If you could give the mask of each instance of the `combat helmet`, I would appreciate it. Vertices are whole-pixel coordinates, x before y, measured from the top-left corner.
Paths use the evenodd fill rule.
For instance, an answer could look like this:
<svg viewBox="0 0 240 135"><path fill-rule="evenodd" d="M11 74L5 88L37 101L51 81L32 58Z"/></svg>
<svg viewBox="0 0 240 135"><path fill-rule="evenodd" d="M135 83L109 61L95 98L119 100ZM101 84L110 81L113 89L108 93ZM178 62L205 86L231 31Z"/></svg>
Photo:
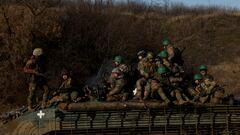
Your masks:
<svg viewBox="0 0 240 135"><path fill-rule="evenodd" d="M114 58L114 62L122 63L123 61L123 57L119 55Z"/></svg>
<svg viewBox="0 0 240 135"><path fill-rule="evenodd" d="M157 70L158 75L159 74L163 74L168 72L168 69L164 66L160 66Z"/></svg>
<svg viewBox="0 0 240 135"><path fill-rule="evenodd" d="M167 58L168 57L168 53L165 49L164 51L161 51L158 55L158 57L163 58Z"/></svg>
<svg viewBox="0 0 240 135"><path fill-rule="evenodd" d="M43 49L41 48L35 48L33 51L33 55L36 56L41 56L43 53Z"/></svg>
<svg viewBox="0 0 240 135"><path fill-rule="evenodd" d="M194 80L199 80L203 79L203 76L202 75L198 73L199 74L195 74L193 77Z"/></svg>
<svg viewBox="0 0 240 135"><path fill-rule="evenodd" d="M200 72L202 70L208 70L208 67L205 65L200 65L199 68Z"/></svg>
<svg viewBox="0 0 240 135"><path fill-rule="evenodd" d="M168 39L164 39L162 42L163 46L166 46L170 44L172 42Z"/></svg>

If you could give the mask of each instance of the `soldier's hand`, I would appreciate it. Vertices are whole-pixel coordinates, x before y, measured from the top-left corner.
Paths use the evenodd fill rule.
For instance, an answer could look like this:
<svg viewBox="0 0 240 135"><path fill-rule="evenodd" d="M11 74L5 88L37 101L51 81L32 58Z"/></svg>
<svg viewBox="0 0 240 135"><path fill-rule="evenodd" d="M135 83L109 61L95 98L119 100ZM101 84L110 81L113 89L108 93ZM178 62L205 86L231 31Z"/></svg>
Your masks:
<svg viewBox="0 0 240 135"><path fill-rule="evenodd" d="M55 91L54 90L53 95L56 95L58 93Z"/></svg>

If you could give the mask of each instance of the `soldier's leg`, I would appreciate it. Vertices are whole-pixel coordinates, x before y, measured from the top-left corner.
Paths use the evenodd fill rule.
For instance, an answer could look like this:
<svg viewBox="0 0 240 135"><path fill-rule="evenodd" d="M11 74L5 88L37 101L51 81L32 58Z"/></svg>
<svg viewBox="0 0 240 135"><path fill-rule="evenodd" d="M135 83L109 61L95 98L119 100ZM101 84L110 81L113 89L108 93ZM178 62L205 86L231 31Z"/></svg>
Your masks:
<svg viewBox="0 0 240 135"><path fill-rule="evenodd" d="M200 97L199 100L201 104L202 104L206 103L209 98L209 96L203 96L205 97Z"/></svg>
<svg viewBox="0 0 240 135"><path fill-rule="evenodd" d="M143 100L146 100L149 96L149 95L151 92L151 87L149 81L144 88L144 96Z"/></svg>
<svg viewBox="0 0 240 135"><path fill-rule="evenodd" d="M72 91L74 92L71 92L70 96L71 98L72 103L73 102L77 102L77 100L79 93L77 91Z"/></svg>
<svg viewBox="0 0 240 135"><path fill-rule="evenodd" d="M36 83L29 83L29 93L27 101L28 101L28 110L31 111L32 111L32 106L33 98L35 94L36 86L37 86Z"/></svg>
<svg viewBox="0 0 240 135"><path fill-rule="evenodd" d="M43 85L44 93L43 94L42 107L43 108L47 107L46 106L46 104L48 99L49 89L47 85Z"/></svg>
<svg viewBox="0 0 240 135"><path fill-rule="evenodd" d="M117 80L115 85L113 89L108 93L107 97L107 101L112 101L112 99L114 96L115 95L119 94L119 92L120 94L124 86L125 85L124 80Z"/></svg>
<svg viewBox="0 0 240 135"><path fill-rule="evenodd" d="M221 104L223 99L225 95L224 96L224 91L218 90L216 91L215 91L211 97L210 102L210 103L215 104Z"/></svg>
<svg viewBox="0 0 240 135"><path fill-rule="evenodd" d="M189 92L190 96L194 97L193 98L191 102L193 103L199 100L199 94L192 88L188 88L188 94Z"/></svg>
<svg viewBox="0 0 240 135"><path fill-rule="evenodd" d="M167 104L171 101L169 100L161 87L159 87L158 91L157 91L162 100Z"/></svg>
<svg viewBox="0 0 240 135"><path fill-rule="evenodd" d="M129 96L129 93L123 93L122 100L123 101L127 101Z"/></svg>
<svg viewBox="0 0 240 135"><path fill-rule="evenodd" d="M140 99L141 101L142 97L142 94L144 85L146 85L147 81L145 78L140 78L138 81L137 79L136 86L137 91L135 97L134 95L134 99Z"/></svg>
<svg viewBox="0 0 240 135"><path fill-rule="evenodd" d="M63 101L63 98L60 96L56 96L54 97L50 100L48 102L48 106L50 106L55 103Z"/></svg>
<svg viewBox="0 0 240 135"><path fill-rule="evenodd" d="M176 99L177 99L178 104L180 104L180 105L185 103L187 102L183 100L182 95L180 91L176 89L175 91L174 89Z"/></svg>
<svg viewBox="0 0 240 135"><path fill-rule="evenodd" d="M109 92L108 96L112 96L121 92L124 86L124 81L119 80L115 82L117 83L116 84L114 88Z"/></svg>

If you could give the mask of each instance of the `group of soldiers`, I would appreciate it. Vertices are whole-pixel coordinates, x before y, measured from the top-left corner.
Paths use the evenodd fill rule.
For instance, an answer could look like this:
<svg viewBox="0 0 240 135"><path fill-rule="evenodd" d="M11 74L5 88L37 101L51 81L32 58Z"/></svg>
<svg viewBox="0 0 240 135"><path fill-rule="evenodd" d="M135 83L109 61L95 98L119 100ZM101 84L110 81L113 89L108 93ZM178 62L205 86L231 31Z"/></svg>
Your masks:
<svg viewBox="0 0 240 135"><path fill-rule="evenodd" d="M199 104L210 103L216 104L221 103L224 96L224 90L219 88L214 79L208 72L208 67L205 65L199 65L199 73L194 74L192 78L194 84L190 86L189 80L185 78L186 73L184 72L183 63L180 54L182 52L171 44L170 40L167 39L162 42L164 49L160 53L155 56L154 53L148 51L142 50L137 53L138 63L136 68L137 74L137 79L135 83L135 89L131 90L126 86L132 78L130 74L132 69L125 62L123 56L116 56L113 60L114 67L105 83L107 87L104 97L107 102L118 101L124 101L131 100L140 102L144 102L146 100L154 100L161 101L165 104L173 103L179 105L190 103L195 103ZM43 56L43 50L40 48L35 48L31 57L27 62L24 68L25 73L29 74L29 84L28 107L29 111L33 110L33 103L35 94L38 87L42 88L44 91L41 107L44 108L57 102L79 102L96 100L97 96L93 88L86 86L79 92L75 86L75 81L67 70L63 70L62 74L61 74L63 81L58 90L54 91L53 96L50 100L48 97L49 91L46 78L44 75L45 72Z"/></svg>
<svg viewBox="0 0 240 135"><path fill-rule="evenodd" d="M183 61L179 58L175 58L180 56L177 49L179 49L172 46L170 41L166 39L163 42L164 49L159 53L155 57L152 52L147 52L144 50L137 52L138 61L137 68L139 75L138 79L136 82L136 88L133 95L133 100L137 100L143 102L150 99L159 100L166 104L173 103L179 105L190 103L204 104L207 103L217 104L222 102L222 100L225 96L224 94L224 90L219 87L214 80L214 79L208 72L208 67L205 65L199 65L199 73L193 74L193 79L194 83L192 85L184 78L185 74L183 66ZM112 71L111 75L109 79L110 86L110 91L107 95L107 101L125 101L130 93L123 89L127 82L127 81L132 78L128 78L128 67L126 63L124 63L122 56L115 56L114 63L115 67Z"/></svg>

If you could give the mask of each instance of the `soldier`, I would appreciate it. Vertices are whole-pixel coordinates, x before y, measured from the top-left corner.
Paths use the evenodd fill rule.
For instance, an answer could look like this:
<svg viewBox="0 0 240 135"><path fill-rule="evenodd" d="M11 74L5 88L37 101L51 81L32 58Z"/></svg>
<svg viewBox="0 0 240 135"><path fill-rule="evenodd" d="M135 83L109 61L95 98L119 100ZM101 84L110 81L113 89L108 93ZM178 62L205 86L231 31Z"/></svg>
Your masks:
<svg viewBox="0 0 240 135"><path fill-rule="evenodd" d="M214 80L213 76L209 74L208 73L208 67L205 65L200 65L199 67L200 75L201 73L204 79Z"/></svg>
<svg viewBox="0 0 240 135"><path fill-rule="evenodd" d="M107 95L107 101L117 101L119 100L126 101L127 99L128 94L126 92L125 94L123 89L126 83L126 80L125 80L123 72L121 72L121 70L117 67L113 69L111 74L108 80L108 82L110 85L109 90L110 90L108 94Z"/></svg>
<svg viewBox="0 0 240 135"><path fill-rule="evenodd" d="M127 75L129 71L129 67L125 64L123 62L124 60L122 56L116 56L114 59L114 66L119 68L120 71L125 75Z"/></svg>
<svg viewBox="0 0 240 135"><path fill-rule="evenodd" d="M215 82L208 79L204 79L202 75L200 74L195 74L194 76L194 80L196 85L194 89L194 93L193 91L192 93L194 97L194 101L198 101L199 103L203 104L209 101L211 97L212 95L213 97L214 91L215 86L216 88L216 84Z"/></svg>
<svg viewBox="0 0 240 135"><path fill-rule="evenodd" d="M138 53L138 56L139 60L137 69L138 69L140 75L140 79L138 81L137 79L136 86L136 93L133 99L136 100L141 100L144 98L142 97L144 90L145 92L145 89L150 89L150 88L147 84L150 78L152 78L154 74L155 70L155 64L153 60L154 57L152 52L148 52L146 56L142 55L142 53ZM148 91L150 90L146 90Z"/></svg>
<svg viewBox="0 0 240 135"><path fill-rule="evenodd" d="M168 59L171 63L175 63L182 67L184 62L182 59L182 51L178 50L180 49L172 46L174 45L172 45L170 40L168 39L164 39L162 43L164 47L164 48L168 53Z"/></svg>
<svg viewBox="0 0 240 135"><path fill-rule="evenodd" d="M180 84L183 79L181 78L183 77L178 76L174 76L170 75L170 73L167 67L163 66L159 67L156 76L155 74L155 79L156 77L158 81L159 80L160 85L161 89L168 91L168 93L167 94L176 99L175 103L180 105L183 104L187 103L188 101L184 101L187 100L189 99L182 93L181 94L181 89L179 87L179 82ZM184 95L185 100L183 98Z"/></svg>
<svg viewBox="0 0 240 135"><path fill-rule="evenodd" d="M166 68L162 66L163 67L159 67L156 74L155 75L153 79L149 80L146 86L147 87L149 88L147 90L146 88L144 92L144 96L143 100L145 100L149 98L149 96L154 99L158 97L159 97L163 100L165 104L168 104L170 101L167 97L165 93L164 94L163 86L159 79L161 79L158 77L162 74L165 74L167 72L167 68Z"/></svg>
<svg viewBox="0 0 240 135"><path fill-rule="evenodd" d="M70 74L67 70L63 70L61 74L63 82L62 83L58 89L58 90L53 93L53 95L57 95L55 96L50 100L48 104L52 105L53 103L64 102L76 102L81 100L79 96L79 92L76 90L78 89L76 85L76 83L72 78L70 75Z"/></svg>
<svg viewBox="0 0 240 135"><path fill-rule="evenodd" d="M45 62L42 56L43 54L43 50L40 48L35 48L31 57L27 62L24 68L24 72L28 74L29 74L29 88L28 103L28 109L29 111L33 111L32 105L33 103L33 98L35 95L36 89L39 87L43 89L44 89L43 100L42 98L42 103L41 107L44 108L46 107L46 103L48 94L49 92L47 84L47 81L44 75L45 71Z"/></svg>

